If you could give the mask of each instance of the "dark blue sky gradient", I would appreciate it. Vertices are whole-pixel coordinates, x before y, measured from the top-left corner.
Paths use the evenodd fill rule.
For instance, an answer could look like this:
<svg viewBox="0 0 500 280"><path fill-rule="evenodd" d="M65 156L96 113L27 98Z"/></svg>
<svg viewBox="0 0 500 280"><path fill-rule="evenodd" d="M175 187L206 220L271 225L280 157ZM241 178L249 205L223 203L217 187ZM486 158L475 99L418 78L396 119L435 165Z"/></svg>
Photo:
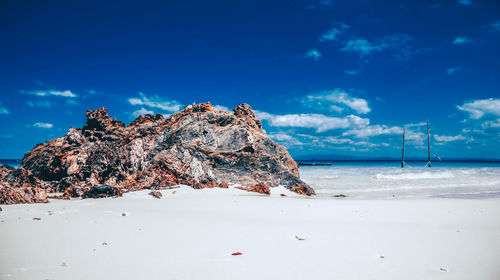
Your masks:
<svg viewBox="0 0 500 280"><path fill-rule="evenodd" d="M85 110L106 106L111 115L127 123L134 119L138 110L167 114L173 113L163 107L133 104L132 98L153 100L160 103L170 102L180 105L209 101L213 104L231 108L240 103L249 103L264 120L264 127L271 137L286 146L293 155L325 153L365 156L400 156L400 130L406 126L416 138L409 142L408 155L424 157L423 127L409 125L431 120L433 152L443 157L469 157L500 158L500 1L473 1L469 4L453 1L324 1L42 1L0 1L0 158L19 158L38 143L64 135L70 126L83 127ZM318 129L323 123L332 124L331 118L344 118L350 114L369 120L369 124L356 124L324 130ZM54 95L38 96L29 93L33 91L71 91L74 97ZM344 100L365 100L370 112L363 112ZM320 40L332 27L341 31L334 40ZM323 119L312 124L304 120L312 114ZM305 56L312 49L322 54L317 58ZM349 43L368 43L356 49L348 49ZM453 44L457 38L465 38L465 43ZM354 135L352 130L365 131ZM372 129L381 131L366 134Z"/></svg>

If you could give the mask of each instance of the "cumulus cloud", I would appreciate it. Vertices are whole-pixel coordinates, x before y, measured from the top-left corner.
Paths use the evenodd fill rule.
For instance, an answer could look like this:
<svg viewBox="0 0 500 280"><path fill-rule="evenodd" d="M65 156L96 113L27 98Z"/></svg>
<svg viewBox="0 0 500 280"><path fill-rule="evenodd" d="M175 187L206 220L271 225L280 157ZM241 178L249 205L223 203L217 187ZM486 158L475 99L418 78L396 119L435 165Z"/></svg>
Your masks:
<svg viewBox="0 0 500 280"><path fill-rule="evenodd" d="M413 38L405 34L394 34L376 38L373 42L363 38L349 40L341 51L352 52L357 53L362 56L372 54L370 53L382 51L386 49L396 48L403 49L402 47L406 45Z"/></svg>
<svg viewBox="0 0 500 280"><path fill-rule="evenodd" d="M284 133L278 133L280 132L276 133L271 133L270 132L269 137L278 142L284 144L282 145L291 146L299 146L303 145L303 142L294 137Z"/></svg>
<svg viewBox="0 0 500 280"><path fill-rule="evenodd" d="M446 71L448 76L452 75L461 70L463 68L460 66L456 66L458 67L452 67L447 69Z"/></svg>
<svg viewBox="0 0 500 280"><path fill-rule="evenodd" d="M489 115L500 116L500 99L488 98L490 99L480 99L472 101L466 102L461 106L457 105L457 108L462 111L469 113L471 119L480 119L485 115Z"/></svg>
<svg viewBox="0 0 500 280"><path fill-rule="evenodd" d="M214 107L213 105L214 109L219 110L227 111L231 112L232 110L231 111L228 107L220 105L214 105Z"/></svg>
<svg viewBox="0 0 500 280"><path fill-rule="evenodd" d="M457 37L453 42L452 40L452 44L456 45L460 45L467 44L472 42L468 37L464 36L460 37Z"/></svg>
<svg viewBox="0 0 500 280"><path fill-rule="evenodd" d="M170 112L175 112L180 109L182 105L176 101L173 101L156 96L148 97L143 93L139 91L139 97L129 98L128 100L129 104L136 106L143 106L160 110Z"/></svg>
<svg viewBox="0 0 500 280"><path fill-rule="evenodd" d="M413 127L426 126L427 124L427 122L421 122L417 123L414 123L406 124L405 127Z"/></svg>
<svg viewBox="0 0 500 280"><path fill-rule="evenodd" d="M339 112L343 111L343 108L338 106L344 106L349 108L360 114L368 114L371 110L366 100L361 98L353 97L348 93L341 89L335 89L331 91L326 91L318 93L312 94L306 96L301 100L302 104L308 107L314 107L327 108Z"/></svg>
<svg viewBox="0 0 500 280"><path fill-rule="evenodd" d="M310 50L305 54L305 58L311 58L315 61L317 61L321 59L322 55L317 49L312 49Z"/></svg>
<svg viewBox="0 0 500 280"><path fill-rule="evenodd" d="M137 117L142 115L151 114L151 115L155 113L151 110L148 110L143 107L141 107L141 109L135 111L131 114L135 117Z"/></svg>
<svg viewBox="0 0 500 280"><path fill-rule="evenodd" d="M346 31L349 27L349 26L343 23L339 22L334 24L334 27L333 27L326 32L321 35L319 40L320 42L331 41L337 41L340 34Z"/></svg>
<svg viewBox="0 0 500 280"><path fill-rule="evenodd" d="M33 123L33 127L48 129L52 128L53 126L54 125L50 123L38 122L34 124Z"/></svg>
<svg viewBox="0 0 500 280"><path fill-rule="evenodd" d="M319 114L297 114L275 115L264 112L255 111L257 118L267 121L270 126L277 127L285 127L308 128L316 129L318 133L324 132L329 130L340 129L354 128L367 126L369 123L369 119L360 117L353 115L349 115L345 117L332 117Z"/></svg>
<svg viewBox="0 0 500 280"><path fill-rule="evenodd" d="M359 138L365 138L382 135L403 134L403 129L400 127L395 126L393 127L389 127L385 125L371 125L373 126L369 126L359 129L355 129L349 130L345 132L341 135L346 136L352 135Z"/></svg>
<svg viewBox="0 0 500 280"><path fill-rule="evenodd" d="M434 139L439 142L450 142L461 141L466 139L464 136L459 134L459 135L454 136L436 135L437 134L433 135Z"/></svg>
<svg viewBox="0 0 500 280"><path fill-rule="evenodd" d="M500 117L499 119L486 121L481 124L481 127L485 129L492 128L500 128Z"/></svg>
<svg viewBox="0 0 500 280"><path fill-rule="evenodd" d="M73 98L77 97L78 95L74 93L69 90L63 90L65 91L50 89L48 90L37 90L21 91L21 93L26 94L33 95L41 97L54 96Z"/></svg>
<svg viewBox="0 0 500 280"><path fill-rule="evenodd" d="M298 136L301 136L307 140L307 146L320 147L324 148L324 147L333 145L337 149L347 149L355 151L358 150L356 147L366 148L375 147L381 146L386 147L390 146L390 144L383 142L379 143L375 143L367 141L356 141L349 138L342 138L335 136L320 136L302 135L302 134Z"/></svg>

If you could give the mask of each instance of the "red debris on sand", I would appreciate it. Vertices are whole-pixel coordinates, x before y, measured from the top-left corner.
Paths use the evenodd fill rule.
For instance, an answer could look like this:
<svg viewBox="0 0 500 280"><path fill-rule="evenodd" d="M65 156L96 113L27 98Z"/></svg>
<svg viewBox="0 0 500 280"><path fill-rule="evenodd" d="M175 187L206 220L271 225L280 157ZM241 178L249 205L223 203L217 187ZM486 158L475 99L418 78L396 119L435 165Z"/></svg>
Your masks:
<svg viewBox="0 0 500 280"><path fill-rule="evenodd" d="M241 255L243 254L240 252L236 252L231 254L234 256Z"/></svg>
<svg viewBox="0 0 500 280"><path fill-rule="evenodd" d="M148 194L150 195L154 197L154 198L161 199L162 197L162 193L159 191L152 191Z"/></svg>
<svg viewBox="0 0 500 280"><path fill-rule="evenodd" d="M218 185L218 188L228 188L228 184L224 181L222 182Z"/></svg>
<svg viewBox="0 0 500 280"><path fill-rule="evenodd" d="M254 185L253 185L246 187L235 187L235 188L251 192L255 192L263 194L269 194L271 193L269 188L266 184L261 182L261 183Z"/></svg>

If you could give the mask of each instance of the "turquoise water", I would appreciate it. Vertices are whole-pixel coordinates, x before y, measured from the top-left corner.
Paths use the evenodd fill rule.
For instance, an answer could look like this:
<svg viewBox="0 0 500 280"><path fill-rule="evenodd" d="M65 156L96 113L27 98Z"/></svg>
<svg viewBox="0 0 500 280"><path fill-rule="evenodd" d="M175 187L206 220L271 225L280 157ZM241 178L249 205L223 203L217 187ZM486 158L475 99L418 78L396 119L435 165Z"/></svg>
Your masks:
<svg viewBox="0 0 500 280"><path fill-rule="evenodd" d="M350 198L363 199L425 198L432 197L463 198L481 198L500 197L500 162L433 162L432 168L425 167L426 161L409 161L404 169L400 167L400 162L394 161L343 161L341 162L333 162L332 166L300 166L300 177L315 189L319 197L329 198L342 193Z"/></svg>

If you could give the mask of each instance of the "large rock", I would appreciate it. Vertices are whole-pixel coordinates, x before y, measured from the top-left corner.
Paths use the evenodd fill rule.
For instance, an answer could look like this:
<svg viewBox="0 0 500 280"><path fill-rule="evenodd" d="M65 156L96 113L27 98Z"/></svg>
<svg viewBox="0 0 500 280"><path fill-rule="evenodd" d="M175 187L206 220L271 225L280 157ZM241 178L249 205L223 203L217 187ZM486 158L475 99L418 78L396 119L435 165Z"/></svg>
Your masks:
<svg viewBox="0 0 500 280"><path fill-rule="evenodd" d="M22 168L17 169L17 170L9 166L0 165L0 204L38 203L44 203L49 202L45 191L40 187L47 186L29 172Z"/></svg>
<svg viewBox="0 0 500 280"><path fill-rule="evenodd" d="M160 189L179 184L185 184L198 188L214 187L226 184L239 184L243 186L252 186L261 183L272 187L282 185L296 192L307 195L315 194L313 190L299 178L298 166L283 146L272 141L262 129L262 125L248 104L241 104L234 108L233 113L214 109L209 102L187 106L182 110L166 118L159 114L140 116L128 126L110 117L105 108L87 112L87 124L81 129L71 128L65 136L38 145L24 156L20 169L27 171L39 181L38 185L50 191L66 192L70 196L81 196L95 185L106 185L119 188L125 191L147 188Z"/></svg>

